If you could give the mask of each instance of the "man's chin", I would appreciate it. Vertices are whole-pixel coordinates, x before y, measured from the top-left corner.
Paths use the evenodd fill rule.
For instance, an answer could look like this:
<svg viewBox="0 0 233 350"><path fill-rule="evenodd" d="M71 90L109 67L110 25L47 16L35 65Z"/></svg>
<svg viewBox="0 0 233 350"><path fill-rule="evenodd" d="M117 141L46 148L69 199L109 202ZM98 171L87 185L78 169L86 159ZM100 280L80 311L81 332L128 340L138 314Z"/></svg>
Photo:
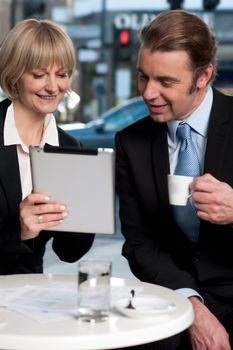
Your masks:
<svg viewBox="0 0 233 350"><path fill-rule="evenodd" d="M170 120L172 120L172 118L167 115L156 113L158 114L152 113L150 113L151 118L156 122L157 122L161 123L166 122Z"/></svg>

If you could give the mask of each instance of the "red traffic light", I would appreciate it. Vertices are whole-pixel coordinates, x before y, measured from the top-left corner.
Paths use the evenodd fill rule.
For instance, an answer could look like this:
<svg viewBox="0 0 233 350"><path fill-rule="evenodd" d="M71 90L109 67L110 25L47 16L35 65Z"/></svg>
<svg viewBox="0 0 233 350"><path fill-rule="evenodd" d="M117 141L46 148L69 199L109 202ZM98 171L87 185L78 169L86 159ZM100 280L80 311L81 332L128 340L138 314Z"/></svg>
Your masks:
<svg viewBox="0 0 233 350"><path fill-rule="evenodd" d="M130 37L129 35L129 31L125 29L123 29L119 31L119 42L121 45L125 45L129 44Z"/></svg>

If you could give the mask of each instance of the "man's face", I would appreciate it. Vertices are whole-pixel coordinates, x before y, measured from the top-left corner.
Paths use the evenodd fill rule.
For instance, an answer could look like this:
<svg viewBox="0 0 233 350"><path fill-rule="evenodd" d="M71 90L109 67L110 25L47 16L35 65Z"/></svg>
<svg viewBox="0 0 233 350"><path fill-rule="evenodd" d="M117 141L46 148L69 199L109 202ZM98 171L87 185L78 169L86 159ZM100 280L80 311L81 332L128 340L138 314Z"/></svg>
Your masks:
<svg viewBox="0 0 233 350"><path fill-rule="evenodd" d="M139 52L138 65L138 86L139 92L143 97L150 111L152 119L159 122L166 122L175 119L182 120L192 113L199 105L205 96L207 83L212 70L212 66L208 67L204 73L194 83L194 73L190 67L188 54L184 51L172 51L170 52L156 51L152 53L149 49L142 47Z"/></svg>

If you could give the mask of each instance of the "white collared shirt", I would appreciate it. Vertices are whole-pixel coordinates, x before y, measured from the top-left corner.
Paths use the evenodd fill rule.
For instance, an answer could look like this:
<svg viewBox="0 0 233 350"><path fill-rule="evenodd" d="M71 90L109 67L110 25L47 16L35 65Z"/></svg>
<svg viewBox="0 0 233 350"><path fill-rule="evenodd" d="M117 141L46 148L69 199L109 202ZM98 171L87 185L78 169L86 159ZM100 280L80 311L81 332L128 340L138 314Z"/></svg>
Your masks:
<svg viewBox="0 0 233 350"><path fill-rule="evenodd" d="M24 199L27 195L31 193L32 189L31 171L30 166L29 151L29 147L23 143L21 139L15 124L14 111L13 107L13 103L11 103L7 110L4 127L4 146L12 145L16 145L17 149L18 158L22 191L22 199ZM58 132L57 130L55 117L51 114L47 114L45 118L44 127L42 138L40 145L42 146L46 143L55 146L59 146Z"/></svg>

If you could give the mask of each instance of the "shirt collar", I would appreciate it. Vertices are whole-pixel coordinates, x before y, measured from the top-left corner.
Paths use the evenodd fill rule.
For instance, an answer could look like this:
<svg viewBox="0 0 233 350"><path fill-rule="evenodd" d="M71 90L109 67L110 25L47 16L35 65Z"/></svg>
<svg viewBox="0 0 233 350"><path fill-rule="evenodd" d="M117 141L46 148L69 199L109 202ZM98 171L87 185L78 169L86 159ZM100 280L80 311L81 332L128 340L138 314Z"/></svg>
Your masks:
<svg viewBox="0 0 233 350"><path fill-rule="evenodd" d="M15 124L14 114L13 103L11 103L7 110L4 127L4 145L21 145L24 150L28 150L28 147L24 144L19 135ZM49 143L50 145L57 146L59 145L58 134L55 118L53 114L47 114L45 118L43 136L42 135L42 140L40 144L42 147L45 143Z"/></svg>
<svg viewBox="0 0 233 350"><path fill-rule="evenodd" d="M196 110L188 117L184 120L187 124L188 124L198 133L204 137L208 136L207 135L209 119L213 100L213 92L211 87L209 86L206 94L203 100ZM172 141L175 142L175 138L177 127L180 122L180 120L172 120L168 122L167 121L168 131L169 135Z"/></svg>

